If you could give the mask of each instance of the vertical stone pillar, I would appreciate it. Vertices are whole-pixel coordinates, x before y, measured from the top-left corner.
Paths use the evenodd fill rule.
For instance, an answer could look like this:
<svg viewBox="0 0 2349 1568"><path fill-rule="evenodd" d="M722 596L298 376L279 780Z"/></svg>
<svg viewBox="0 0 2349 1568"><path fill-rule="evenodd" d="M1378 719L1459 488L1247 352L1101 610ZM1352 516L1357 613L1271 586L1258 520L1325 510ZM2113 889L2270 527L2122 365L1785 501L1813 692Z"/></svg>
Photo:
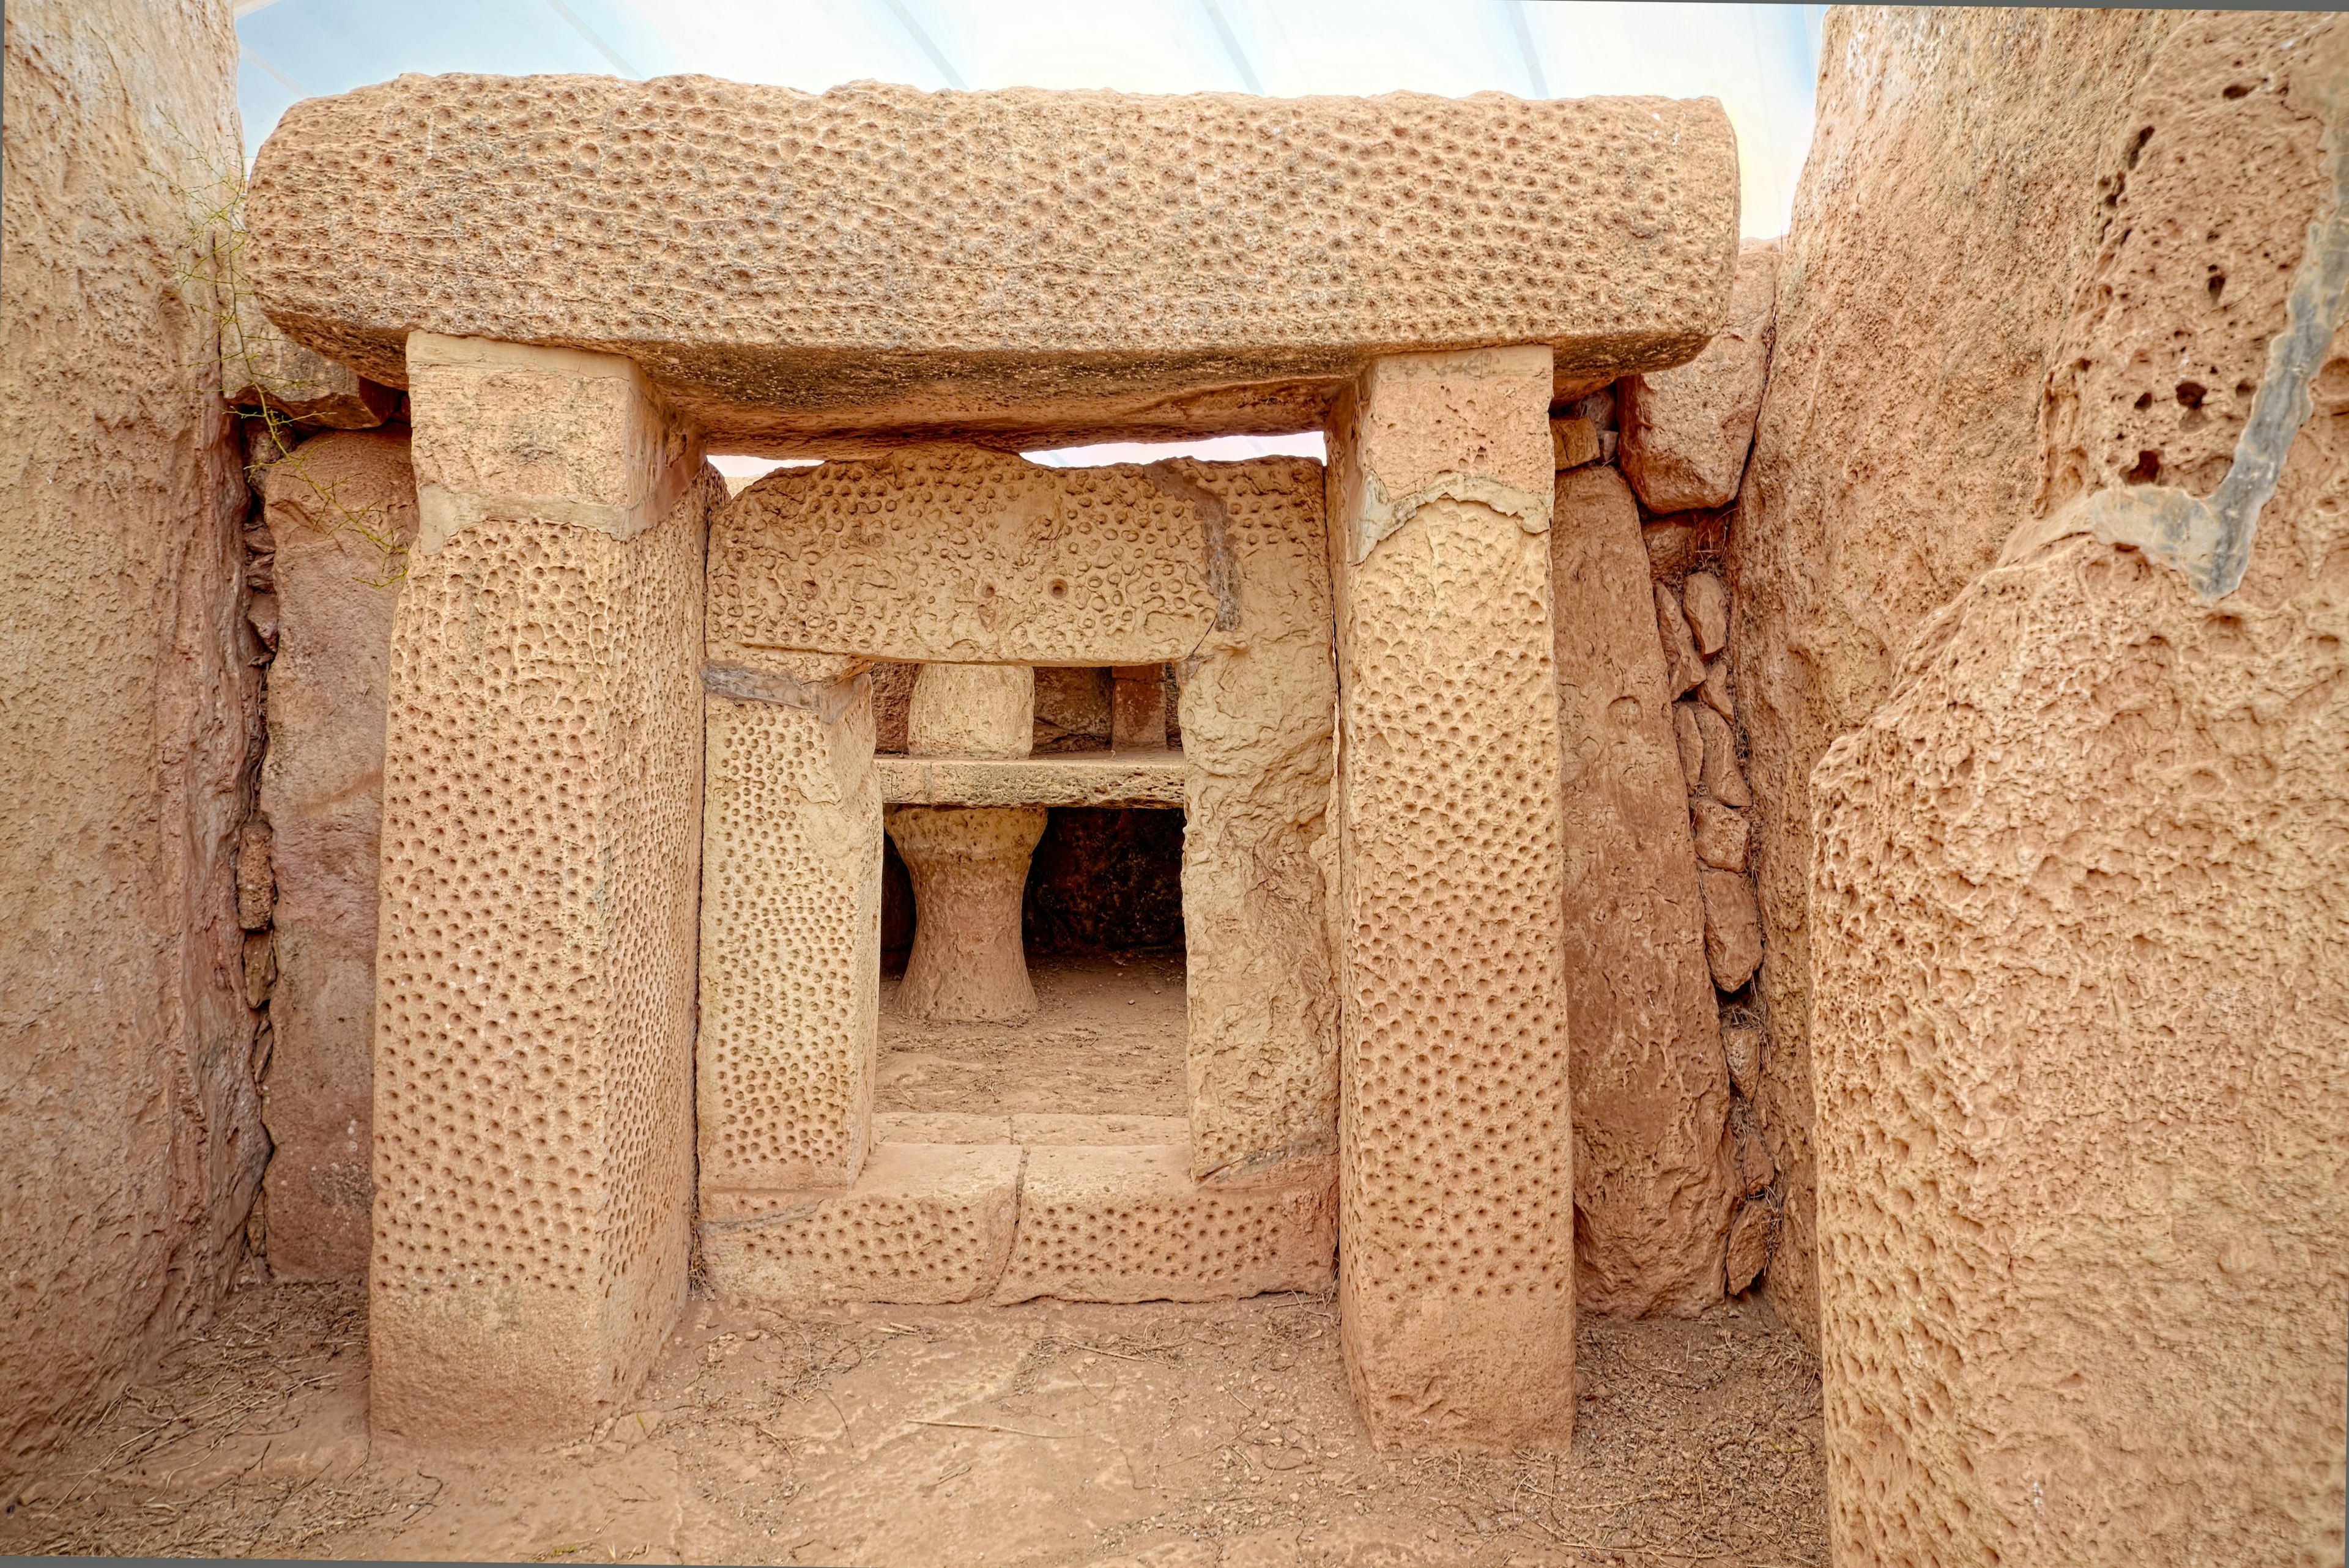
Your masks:
<svg viewBox="0 0 2349 1568"><path fill-rule="evenodd" d="M380 1432L446 1442L526 1441L583 1429L626 1395L651 1360L685 1295L691 1205L691 1064L703 722L699 684L705 520L722 490L688 428L667 417L628 360L416 333L408 346L419 531L394 627L386 746L375 1068L375 1198L370 1289L373 1418Z"/></svg>
<svg viewBox="0 0 2349 1568"><path fill-rule="evenodd" d="M1371 364L1332 411L1329 481L1340 681L1340 1306L1347 1366L1364 1418L1381 1445L1413 1448L1564 1446L1574 1408L1572 1140L1564 996L1561 790L1549 573L1551 353L1539 346L1383 358Z"/></svg>

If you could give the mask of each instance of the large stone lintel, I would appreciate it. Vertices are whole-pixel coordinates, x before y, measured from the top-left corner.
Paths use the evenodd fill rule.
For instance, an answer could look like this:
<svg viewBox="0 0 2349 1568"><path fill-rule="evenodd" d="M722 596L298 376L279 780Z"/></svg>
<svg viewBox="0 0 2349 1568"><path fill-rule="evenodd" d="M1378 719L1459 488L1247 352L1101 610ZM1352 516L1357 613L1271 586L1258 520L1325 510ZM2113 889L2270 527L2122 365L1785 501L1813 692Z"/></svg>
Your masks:
<svg viewBox="0 0 2349 1568"><path fill-rule="evenodd" d="M905 440L957 437L993 446L1309 428L1350 379L1381 355L1540 342L1552 347L1562 386L1685 362L1725 320L1738 229L1736 151L1729 120L1715 101L1626 98L1526 102L1505 96L1278 98L1039 92L936 93L864 83L819 95L688 76L639 83L600 77L412 77L294 106L262 150L247 202L258 291L269 315L295 340L377 380L404 386L409 330L594 350L634 358L670 403L733 449L839 456Z"/></svg>

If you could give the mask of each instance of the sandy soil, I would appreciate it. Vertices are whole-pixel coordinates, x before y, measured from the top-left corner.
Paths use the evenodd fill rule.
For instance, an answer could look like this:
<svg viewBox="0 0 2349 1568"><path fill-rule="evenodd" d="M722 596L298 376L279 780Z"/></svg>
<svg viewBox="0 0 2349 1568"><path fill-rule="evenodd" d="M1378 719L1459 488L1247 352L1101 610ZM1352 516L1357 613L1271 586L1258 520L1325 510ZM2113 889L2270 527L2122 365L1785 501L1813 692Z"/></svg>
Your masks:
<svg viewBox="0 0 2349 1568"><path fill-rule="evenodd" d="M794 1319L698 1299L641 1393L593 1441L477 1459L371 1449L365 1429L364 1304L347 1289L254 1284L5 1506L0 1552L595 1561L1208 1568L1620 1565L1629 1568L1824 1563L1824 1498L1817 1379L1796 1341L1756 1302L1692 1322L1585 1325L1577 1448L1568 1456L1417 1459L1373 1453L1348 1400L1330 1302L1304 1295L1193 1306L865 1307Z"/></svg>
<svg viewBox="0 0 2349 1568"><path fill-rule="evenodd" d="M1030 972L1040 1008L1028 1022L1015 1026L923 1024L902 1016L895 1008L897 977L882 978L876 1110L917 1112L1185 1115L1185 1008L1183 958L1179 953L1126 953L1099 956L1030 958Z"/></svg>

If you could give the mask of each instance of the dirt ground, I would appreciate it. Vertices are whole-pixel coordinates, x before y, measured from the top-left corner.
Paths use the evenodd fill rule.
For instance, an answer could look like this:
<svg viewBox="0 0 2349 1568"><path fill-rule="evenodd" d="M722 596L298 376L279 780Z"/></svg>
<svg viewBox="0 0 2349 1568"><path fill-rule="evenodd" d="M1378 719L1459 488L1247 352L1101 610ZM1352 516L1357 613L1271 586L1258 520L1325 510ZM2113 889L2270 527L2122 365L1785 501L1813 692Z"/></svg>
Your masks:
<svg viewBox="0 0 2349 1568"><path fill-rule="evenodd" d="M1182 1116L1186 1115L1185 962L1179 951L1030 958L1030 975L1039 998L1039 1012L1021 1025L929 1025L905 1018L895 1008L898 978L884 974L874 1108L880 1111Z"/></svg>
<svg viewBox="0 0 2349 1568"><path fill-rule="evenodd" d="M1758 1301L1688 1322L1586 1324L1580 1341L1578 1431L1570 1455L1426 1459L1373 1453L1348 1398L1329 1300L1292 1295L1209 1305L865 1307L794 1318L698 1298L644 1388L592 1441L473 1459L370 1448L365 1423L364 1297L355 1290L254 1282L4 1507L0 1553L905 1565L996 1564L1055 1568L1345 1568L1782 1565L1825 1563L1821 1428L1816 1368Z"/></svg>

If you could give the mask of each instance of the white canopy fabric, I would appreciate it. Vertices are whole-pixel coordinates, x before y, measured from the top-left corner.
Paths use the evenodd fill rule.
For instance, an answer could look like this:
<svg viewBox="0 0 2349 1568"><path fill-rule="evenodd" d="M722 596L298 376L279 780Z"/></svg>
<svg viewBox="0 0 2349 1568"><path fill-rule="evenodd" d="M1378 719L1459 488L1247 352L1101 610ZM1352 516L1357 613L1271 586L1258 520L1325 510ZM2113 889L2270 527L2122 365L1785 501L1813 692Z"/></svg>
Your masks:
<svg viewBox="0 0 2349 1568"><path fill-rule="evenodd" d="M1492 89L1528 98L1630 94L1719 98L1740 139L1744 232L1754 237L1782 233L1812 128L1821 5L1624 3L1620 0L235 0L242 57L239 96L249 156L292 103L413 72L701 74L818 90L858 79L885 79L929 89L1028 87L1138 92L1245 91L1282 97L1413 90L1455 97ZM1277 450L1320 455L1317 435L1196 444L1204 456L1242 457ZM1111 462L1144 455L1123 448L1058 454L1046 460ZM741 472L761 471L771 464L735 459Z"/></svg>
<svg viewBox="0 0 2349 1568"><path fill-rule="evenodd" d="M1453 96L1494 89L1530 98L1636 93L1721 98L1741 139L1745 233L1781 233L1811 127L1821 5L1610 3L1607 0L235 0L243 60L239 91L249 150L257 146L291 102L413 72L702 74L819 90L855 79L885 79L926 88L1029 87L1167 93L1209 90L1292 96L1414 90Z"/></svg>

